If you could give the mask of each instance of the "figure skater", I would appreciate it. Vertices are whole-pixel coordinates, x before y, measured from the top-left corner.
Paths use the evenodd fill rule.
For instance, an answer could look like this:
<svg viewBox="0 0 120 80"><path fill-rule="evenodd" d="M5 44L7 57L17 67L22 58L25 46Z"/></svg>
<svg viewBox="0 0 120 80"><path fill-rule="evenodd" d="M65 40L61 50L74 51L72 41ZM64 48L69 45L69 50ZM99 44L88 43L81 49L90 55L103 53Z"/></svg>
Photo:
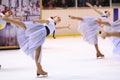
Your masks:
<svg viewBox="0 0 120 80"><path fill-rule="evenodd" d="M56 29L62 29L66 28L70 29L70 25L66 26L59 27L61 26L58 27L55 27L55 31L54 29L52 36L55 40L56 39L55 35L56 31ZM53 19L55 17L50 17Z"/></svg>
<svg viewBox="0 0 120 80"><path fill-rule="evenodd" d="M101 35L102 35L104 39L107 37L116 37L120 38L120 20L115 20L117 21L112 22L114 21L108 22L108 23L112 25L110 27L111 31L105 31L103 30Z"/></svg>
<svg viewBox="0 0 120 80"><path fill-rule="evenodd" d="M96 57L99 58L103 58L104 56L100 51L98 47L98 40L97 36L98 28L99 25L101 20L89 17L82 17L68 16L72 19L81 21L79 25L79 29L78 29L81 34L83 35L83 39L91 44L93 44L95 46L96 52Z"/></svg>
<svg viewBox="0 0 120 80"><path fill-rule="evenodd" d="M116 22L111 21L107 22L112 26L109 26L109 27L111 31L105 31L103 30L101 34L102 38L106 39L104 38L109 37L112 39L113 46L114 48L113 47L113 52L116 53L120 54L120 22Z"/></svg>
<svg viewBox="0 0 120 80"><path fill-rule="evenodd" d="M3 20L7 22L9 22L17 26L18 26L17 35L19 45L22 51L23 50L27 55L32 55L30 56L34 58L34 50L35 52L35 59L37 70L37 76L39 77L41 75L45 76L49 74L43 70L42 67L41 62L42 46L45 40L46 36L49 36L47 35L52 34L55 29L55 25L61 21L61 18L57 16L53 18L54 19L49 18L46 20L36 20L25 22L21 22L17 20L13 19L9 17L2 17L2 21ZM46 25L41 24L43 23L46 23Z"/></svg>

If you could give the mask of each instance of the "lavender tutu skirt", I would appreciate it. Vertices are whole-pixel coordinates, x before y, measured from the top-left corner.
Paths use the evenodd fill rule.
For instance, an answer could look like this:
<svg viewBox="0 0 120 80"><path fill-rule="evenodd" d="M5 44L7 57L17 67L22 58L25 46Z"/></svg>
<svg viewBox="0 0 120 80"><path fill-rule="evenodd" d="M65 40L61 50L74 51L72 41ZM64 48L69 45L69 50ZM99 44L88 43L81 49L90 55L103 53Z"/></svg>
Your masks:
<svg viewBox="0 0 120 80"><path fill-rule="evenodd" d="M34 53L36 49L37 49L40 45L41 47L44 42L46 37L46 30L44 26L42 24L38 23L34 23L30 21L31 22L27 22L23 23L26 25L26 30L21 29L23 28L18 28L17 31L17 37L20 48L25 54L30 55L33 59L34 57ZM39 61L40 63L41 59L39 56Z"/></svg>
<svg viewBox="0 0 120 80"><path fill-rule="evenodd" d="M98 41L97 38L98 27L99 25L95 23L92 21L93 22L89 21L88 22L80 22L78 28L78 32L79 32L83 35L83 39L89 43L92 44L97 44ZM87 19L89 20L89 18Z"/></svg>

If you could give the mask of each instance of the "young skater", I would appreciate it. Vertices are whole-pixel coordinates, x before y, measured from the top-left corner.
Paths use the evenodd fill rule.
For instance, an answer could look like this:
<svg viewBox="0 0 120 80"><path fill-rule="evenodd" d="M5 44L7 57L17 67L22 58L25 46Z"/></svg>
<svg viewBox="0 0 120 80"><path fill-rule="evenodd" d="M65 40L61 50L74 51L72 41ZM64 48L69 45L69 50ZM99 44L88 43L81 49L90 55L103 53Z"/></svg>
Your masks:
<svg viewBox="0 0 120 80"><path fill-rule="evenodd" d="M101 20L89 17L82 17L68 16L72 19L81 21L79 25L79 32L82 34L85 41L89 42L89 43L94 45L96 50L96 57L99 58L103 58L104 56L100 51L98 47L98 38L97 37L98 27L101 21ZM108 25L110 24L105 24Z"/></svg>
<svg viewBox="0 0 120 80"><path fill-rule="evenodd" d="M32 55L30 56L34 58L34 54L35 56L35 60L37 69L36 72L37 70L37 76L39 77L41 75L45 76L49 74L43 70L42 67L41 63L42 51L42 46L45 40L46 36L49 36L47 35L52 34L55 29L55 25L61 21L61 18L57 16L56 15L53 19L49 18L46 20L36 20L25 22L21 22L17 20L13 19L9 17L4 17L3 15L2 20L3 20L7 22L11 23L17 26L18 26L17 31L17 36L19 45L21 49L22 50L28 55ZM46 24L41 24L44 23ZM35 50L35 54L34 53Z"/></svg>
<svg viewBox="0 0 120 80"><path fill-rule="evenodd" d="M120 54L120 30L118 31L106 32L107 31L103 32L102 31L102 36L104 39L108 37L109 39L109 36L112 40L113 48L113 53Z"/></svg>
<svg viewBox="0 0 120 80"><path fill-rule="evenodd" d="M109 21L108 23L108 20L106 23L111 25L108 27L109 29L109 31L106 31L102 30L101 34L102 38L106 39L104 38L109 37L120 37L120 22L118 21L112 22L114 21ZM103 20L102 22L104 22ZM100 24L101 24L101 23L100 22Z"/></svg>
<svg viewBox="0 0 120 80"><path fill-rule="evenodd" d="M70 29L70 25L66 26L58 27L55 27L55 29L53 32L52 36L55 40L56 39L55 35L56 31L55 30L57 29L62 29L66 28ZM52 20L54 17L51 17Z"/></svg>
<svg viewBox="0 0 120 80"><path fill-rule="evenodd" d="M104 29L101 33L102 38L106 39L104 38L109 37L112 39L113 47L113 53L117 53L120 54L120 22L116 22L110 21L112 22L107 22L112 26L109 26L110 30L111 31L104 31Z"/></svg>

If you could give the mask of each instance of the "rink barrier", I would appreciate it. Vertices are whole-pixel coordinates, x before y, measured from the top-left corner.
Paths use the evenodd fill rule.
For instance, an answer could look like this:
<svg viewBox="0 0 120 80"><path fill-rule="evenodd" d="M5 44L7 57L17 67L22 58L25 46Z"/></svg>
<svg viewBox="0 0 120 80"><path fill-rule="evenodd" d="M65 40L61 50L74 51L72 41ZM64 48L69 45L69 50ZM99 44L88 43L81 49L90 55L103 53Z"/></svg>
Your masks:
<svg viewBox="0 0 120 80"><path fill-rule="evenodd" d="M56 34L55 37L76 37L83 36L81 34ZM52 35L50 35L46 38L52 38Z"/></svg>
<svg viewBox="0 0 120 80"><path fill-rule="evenodd" d="M15 49L19 49L19 46L0 46L0 50L6 50Z"/></svg>

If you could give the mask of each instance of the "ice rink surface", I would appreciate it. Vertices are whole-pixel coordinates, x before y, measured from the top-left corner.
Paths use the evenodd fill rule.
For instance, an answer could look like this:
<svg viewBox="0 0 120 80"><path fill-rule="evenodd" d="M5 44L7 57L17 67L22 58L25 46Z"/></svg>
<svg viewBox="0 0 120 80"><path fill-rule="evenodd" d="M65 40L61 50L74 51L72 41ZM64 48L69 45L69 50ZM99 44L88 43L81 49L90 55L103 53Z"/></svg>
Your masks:
<svg viewBox="0 0 120 80"><path fill-rule="evenodd" d="M116 54L112 53L112 46L109 39L102 40L104 39L99 38L99 46L102 53L105 54L105 58L103 59L96 59L95 50L93 46L84 41L83 41L82 37L64 37L62 38L57 38L55 39L47 38L43 46L42 61L42 63L44 70L48 72L48 77L46 77L36 78L36 69L34 61L32 58L22 53L19 49L15 50L0 50L0 63L2 66L2 68L0 70L0 80L120 80L120 54Z"/></svg>

